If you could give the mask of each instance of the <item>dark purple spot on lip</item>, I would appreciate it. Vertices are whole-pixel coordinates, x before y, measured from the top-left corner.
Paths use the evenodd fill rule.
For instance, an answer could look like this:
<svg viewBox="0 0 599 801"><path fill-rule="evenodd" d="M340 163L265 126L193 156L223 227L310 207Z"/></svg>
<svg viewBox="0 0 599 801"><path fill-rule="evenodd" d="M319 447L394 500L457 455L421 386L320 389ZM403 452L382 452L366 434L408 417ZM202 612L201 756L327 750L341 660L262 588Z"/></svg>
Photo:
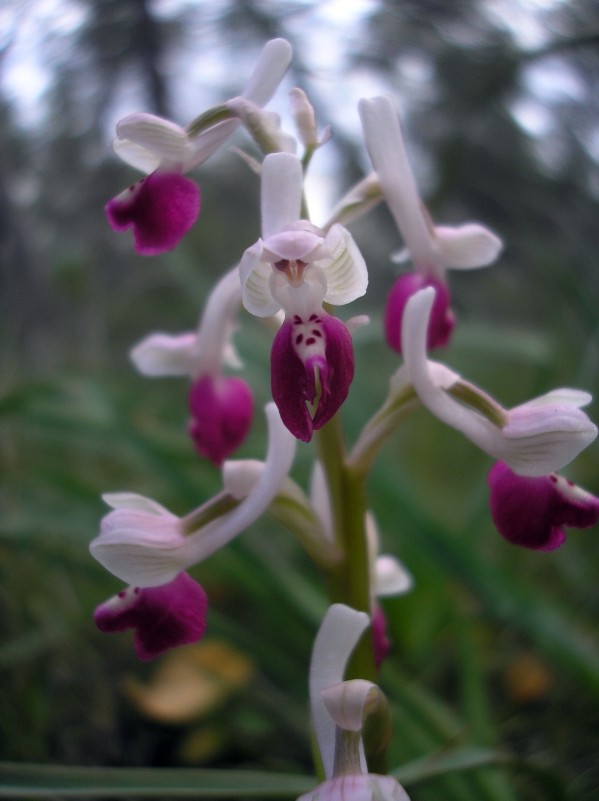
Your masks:
<svg viewBox="0 0 599 801"><path fill-rule="evenodd" d="M123 598L126 596L126 592L125 590L121 590L118 594L118 597L122 599Z"/></svg>
<svg viewBox="0 0 599 801"><path fill-rule="evenodd" d="M320 338L321 336L322 338L322 333L320 330L316 329L312 329L311 333L315 336Z"/></svg>
<svg viewBox="0 0 599 801"><path fill-rule="evenodd" d="M303 339L303 334L299 334L296 338L296 345L298 345L302 343Z"/></svg>
<svg viewBox="0 0 599 801"><path fill-rule="evenodd" d="M318 317L316 314L312 314L309 318L309 321L315 322L313 321L318 321Z"/></svg>
<svg viewBox="0 0 599 801"><path fill-rule="evenodd" d="M302 322L302 320L300 316L296 314L295 316L294 314L294 323L297 324L301 324Z"/></svg>
<svg viewBox="0 0 599 801"><path fill-rule="evenodd" d="M316 343L316 339L313 337L309 337L306 341L306 345L309 346L313 345Z"/></svg>
<svg viewBox="0 0 599 801"><path fill-rule="evenodd" d="M558 479L556 475L555 474L551 474L549 477L552 483L557 483Z"/></svg>

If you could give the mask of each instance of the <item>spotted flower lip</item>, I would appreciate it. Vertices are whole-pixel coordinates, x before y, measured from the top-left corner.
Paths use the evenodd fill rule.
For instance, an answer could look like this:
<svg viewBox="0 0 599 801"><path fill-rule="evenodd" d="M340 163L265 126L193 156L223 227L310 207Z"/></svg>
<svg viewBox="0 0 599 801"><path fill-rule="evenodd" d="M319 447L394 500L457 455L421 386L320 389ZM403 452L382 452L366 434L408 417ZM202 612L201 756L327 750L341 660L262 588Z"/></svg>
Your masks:
<svg viewBox="0 0 599 801"><path fill-rule="evenodd" d="M503 462L497 462L490 471L488 478L491 515L497 529L506 540L520 546L543 551L554 550L563 544L566 538L564 527L585 528L595 525L599 520L599 499L557 473L536 477L525 477L517 475Z"/></svg>
<svg viewBox="0 0 599 801"><path fill-rule="evenodd" d="M592 398L588 393L568 388L555 390L511 409L505 409L475 386L461 382L460 376L445 366L428 360L426 350L429 319L434 298L434 289L428 288L417 292L407 303L402 328L405 364L401 369L412 384L422 403L439 419L460 431L481 449L496 459L503 461L515 472L523 476L543 476L560 469L567 464L596 438L597 428L580 408L588 404ZM478 410L463 403L449 393L460 386L467 386L472 399L483 401L495 413L493 420Z"/></svg>
<svg viewBox="0 0 599 801"><path fill-rule="evenodd" d="M97 607L93 618L101 631L109 633L133 629L135 650L138 657L143 660L153 659L171 648L196 642L203 636L206 627L207 597L203 588L186 573L182 572L171 581L157 587L142 588L130 586Z"/></svg>

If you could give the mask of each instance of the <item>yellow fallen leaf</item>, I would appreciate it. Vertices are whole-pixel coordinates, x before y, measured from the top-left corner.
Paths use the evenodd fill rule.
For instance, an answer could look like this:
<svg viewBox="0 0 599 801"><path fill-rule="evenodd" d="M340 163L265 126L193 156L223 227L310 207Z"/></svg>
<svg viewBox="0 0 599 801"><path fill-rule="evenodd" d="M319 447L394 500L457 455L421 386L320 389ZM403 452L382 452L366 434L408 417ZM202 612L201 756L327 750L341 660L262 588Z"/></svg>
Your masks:
<svg viewBox="0 0 599 801"><path fill-rule="evenodd" d="M254 672L253 662L245 655L224 642L208 641L172 651L161 660L149 682L143 682L136 677L126 677L124 684L124 691L139 710L149 718L163 723L182 724L199 719L223 704L234 693L249 682Z"/></svg>

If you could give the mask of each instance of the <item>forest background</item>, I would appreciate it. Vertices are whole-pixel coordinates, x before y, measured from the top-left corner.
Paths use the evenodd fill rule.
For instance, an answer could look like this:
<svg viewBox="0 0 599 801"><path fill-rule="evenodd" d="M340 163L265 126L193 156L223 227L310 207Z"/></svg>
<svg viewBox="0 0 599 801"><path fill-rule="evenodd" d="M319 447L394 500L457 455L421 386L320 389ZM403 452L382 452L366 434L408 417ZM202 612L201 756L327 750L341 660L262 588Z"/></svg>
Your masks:
<svg viewBox="0 0 599 801"><path fill-rule="evenodd" d="M281 35L293 43L294 59L285 87L304 87L334 139L314 159L310 188L317 223L340 195L369 168L355 107L359 97L390 93L400 109L420 188L436 221L479 220L503 236L507 246L498 266L450 278L460 324L446 360L509 406L559 385L599 390L599 6L592 0L362 0L358 3L238 0L12 0L0 12L0 576L0 758L7 762L63 765L248 768L295 774L311 774L306 680L311 642L326 605L318 577L284 529L264 521L195 572L212 600L204 643L148 665L136 661L127 634L106 638L92 624L93 607L120 587L87 553L104 510L101 492L126 489L153 497L172 510L185 511L217 488L217 472L195 455L186 435L186 382L145 379L134 372L126 352L149 331L193 329L210 284L255 240L259 226L257 178L228 151L208 163L199 176L204 206L197 226L175 252L150 259L134 255L129 238L109 231L102 205L134 177L109 149L116 119L136 110L153 111L184 124L210 104L238 93L264 40ZM598 532L573 533L564 547L551 555L518 550L498 538L487 513L487 458L422 411L387 446L371 478L371 500L387 549L399 555L416 580L412 594L384 602L394 648L380 675L396 720L389 765L412 767L401 774L414 801L561 798L592 801L599 786L599 581ZM388 212L382 207L351 228L371 268L371 289L361 308L373 321L356 335L357 375L342 416L355 432L381 400L398 357L380 345L381 309L396 270L388 256L400 243ZM249 321L238 343L259 408L268 398L268 333ZM599 447L584 452L567 475L598 495ZM264 431L259 419L239 455L260 456ZM273 107L286 116L285 91ZM300 452L297 474L307 477Z"/></svg>

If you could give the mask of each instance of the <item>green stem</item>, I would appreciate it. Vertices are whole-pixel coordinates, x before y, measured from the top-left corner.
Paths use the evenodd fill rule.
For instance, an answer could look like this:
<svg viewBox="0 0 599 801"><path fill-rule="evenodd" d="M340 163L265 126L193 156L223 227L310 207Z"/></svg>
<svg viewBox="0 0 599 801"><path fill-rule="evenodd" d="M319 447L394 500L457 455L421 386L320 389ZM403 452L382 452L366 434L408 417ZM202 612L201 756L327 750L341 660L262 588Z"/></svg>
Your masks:
<svg viewBox="0 0 599 801"><path fill-rule="evenodd" d="M345 463L345 449L339 420L337 416L317 432L316 438L318 453L325 475L330 496L335 542L342 556L340 562L329 571L329 595L331 603L340 602L360 611L371 612L370 572L368 546L365 525L366 507L365 475L349 469ZM370 628L365 634L354 651L347 678L361 678L374 681L376 677Z"/></svg>

